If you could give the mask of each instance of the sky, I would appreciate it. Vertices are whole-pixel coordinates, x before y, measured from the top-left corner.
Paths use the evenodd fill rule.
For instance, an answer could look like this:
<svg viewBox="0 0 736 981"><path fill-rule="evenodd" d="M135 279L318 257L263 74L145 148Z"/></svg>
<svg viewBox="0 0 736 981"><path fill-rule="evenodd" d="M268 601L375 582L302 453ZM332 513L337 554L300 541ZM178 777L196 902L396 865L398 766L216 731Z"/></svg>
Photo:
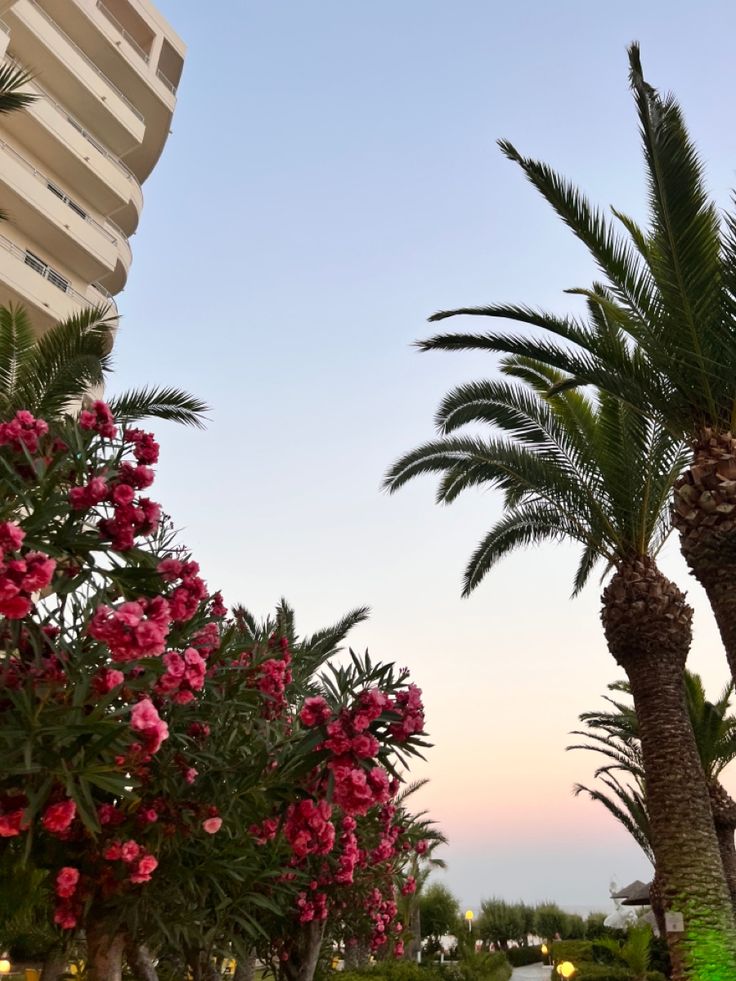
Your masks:
<svg viewBox="0 0 736 981"><path fill-rule="evenodd" d="M633 104L627 85L626 44L638 38L649 81L677 92L704 157L716 201L727 206L736 156L734 117L736 6L676 0L616 3L466 0L259 0L155 0L189 46L178 104L164 156L148 182L130 282L118 301L122 317L112 391L149 382L176 384L200 395L213 407L205 432L161 425L162 454L156 490L215 588L264 617L283 595L294 606L301 632L309 633L366 603L373 614L350 638L353 648L408 667L424 693L433 748L411 774L431 781L418 797L448 837L446 883L467 908L492 895L534 902L552 898L570 909L610 909L609 883L649 877L648 861L600 806L572 796L572 785L592 776L593 754L564 752L580 712L597 707L608 683L622 677L601 639L598 580L570 601L575 548L555 545L509 557L466 601L460 598L462 569L476 543L500 513L498 496L480 490L446 508L435 505L433 479L417 481L392 498L381 492L382 475L397 456L433 435L433 413L442 395L458 383L494 375L492 355L418 354L411 342L431 333L425 319L437 309L496 301L528 302L563 312L577 309L563 288L590 284L594 268L583 249L494 144L502 137L560 169L598 202L644 218L645 192ZM715 697L727 680L726 664L709 610L671 540L663 553L662 568L686 588L697 612L691 662Z"/></svg>

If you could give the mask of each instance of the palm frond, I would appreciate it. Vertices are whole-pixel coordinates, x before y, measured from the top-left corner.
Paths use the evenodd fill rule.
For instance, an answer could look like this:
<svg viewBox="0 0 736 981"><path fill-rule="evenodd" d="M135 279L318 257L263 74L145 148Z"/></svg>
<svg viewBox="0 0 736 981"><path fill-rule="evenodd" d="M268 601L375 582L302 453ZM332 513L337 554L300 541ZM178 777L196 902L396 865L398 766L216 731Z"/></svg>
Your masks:
<svg viewBox="0 0 736 981"><path fill-rule="evenodd" d="M199 398L176 388L159 386L147 386L127 391L110 399L110 406L115 416L124 423L128 423L146 418L156 418L198 428L204 428L206 415L210 410L208 405Z"/></svg>

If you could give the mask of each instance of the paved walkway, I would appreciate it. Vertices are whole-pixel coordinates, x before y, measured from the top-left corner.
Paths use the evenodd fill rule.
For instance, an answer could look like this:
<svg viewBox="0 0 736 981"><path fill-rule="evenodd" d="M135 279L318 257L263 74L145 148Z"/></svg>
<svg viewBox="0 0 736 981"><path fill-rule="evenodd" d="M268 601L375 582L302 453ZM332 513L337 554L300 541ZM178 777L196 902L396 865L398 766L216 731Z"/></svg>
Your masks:
<svg viewBox="0 0 736 981"><path fill-rule="evenodd" d="M550 977L550 967L539 964L533 964L514 969L511 977L511 981L549 981Z"/></svg>

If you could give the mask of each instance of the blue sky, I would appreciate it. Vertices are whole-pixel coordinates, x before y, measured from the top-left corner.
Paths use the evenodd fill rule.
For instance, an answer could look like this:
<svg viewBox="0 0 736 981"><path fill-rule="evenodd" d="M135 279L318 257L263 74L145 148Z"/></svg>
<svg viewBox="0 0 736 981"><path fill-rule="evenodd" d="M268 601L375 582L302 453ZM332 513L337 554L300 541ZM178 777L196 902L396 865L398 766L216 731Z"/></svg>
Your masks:
<svg viewBox="0 0 736 981"><path fill-rule="evenodd" d="M733 182L736 7L725 3L627 2L616 4L411 0L280 2L156 0L189 46L171 138L149 183L130 282L122 297L115 389L150 381L176 383L204 397L214 409L204 434L163 426L158 496L180 525L213 586L262 615L284 594L307 632L367 603L374 616L353 638L354 646L409 666L425 693L435 750L419 774L432 777L423 799L450 838L448 883L468 906L491 894L604 908L610 878L622 883L648 875L647 863L608 816L570 794L572 783L590 777L591 762L563 751L578 713L595 706L607 683L620 676L599 635L597 585L570 603L573 550L555 547L516 556L494 573L469 601L459 599L461 573L469 553L499 511L494 495L479 493L442 510L434 505L431 479L389 498L380 492L381 475L398 454L431 436L433 411L444 391L461 382L493 373L494 360L470 355L419 355L410 342L429 333L424 319L438 308L492 301L524 301L566 311L575 304L561 289L589 283L593 271L586 254L494 144L499 136L556 165L596 200L642 217L645 195L624 48L634 38L641 42L646 73L655 85L676 90L704 155L714 196L725 206ZM728 676L711 618L694 583L686 583L698 615L691 667L701 672L714 695ZM673 541L663 563L683 584L687 578Z"/></svg>

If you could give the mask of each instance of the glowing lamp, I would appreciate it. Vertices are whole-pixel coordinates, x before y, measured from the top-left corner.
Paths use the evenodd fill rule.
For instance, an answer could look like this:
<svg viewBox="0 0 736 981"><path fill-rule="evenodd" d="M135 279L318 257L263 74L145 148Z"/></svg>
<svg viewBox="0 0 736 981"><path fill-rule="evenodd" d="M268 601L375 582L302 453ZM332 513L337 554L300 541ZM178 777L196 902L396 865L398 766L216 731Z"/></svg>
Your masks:
<svg viewBox="0 0 736 981"><path fill-rule="evenodd" d="M472 921L474 917L474 914L472 910L467 910L464 915L464 917L468 925L468 930L471 931L472 929Z"/></svg>
<svg viewBox="0 0 736 981"><path fill-rule="evenodd" d="M562 978L567 979L572 978L576 971L575 965L568 961L564 961L557 966L557 972Z"/></svg>
<svg viewBox="0 0 736 981"><path fill-rule="evenodd" d="M542 944L540 950L542 955L545 956L548 954L548 948L546 944Z"/></svg>
<svg viewBox="0 0 736 981"><path fill-rule="evenodd" d="M0 958L0 975L6 975L10 974L11 970L11 963L7 956L7 954L3 954Z"/></svg>

